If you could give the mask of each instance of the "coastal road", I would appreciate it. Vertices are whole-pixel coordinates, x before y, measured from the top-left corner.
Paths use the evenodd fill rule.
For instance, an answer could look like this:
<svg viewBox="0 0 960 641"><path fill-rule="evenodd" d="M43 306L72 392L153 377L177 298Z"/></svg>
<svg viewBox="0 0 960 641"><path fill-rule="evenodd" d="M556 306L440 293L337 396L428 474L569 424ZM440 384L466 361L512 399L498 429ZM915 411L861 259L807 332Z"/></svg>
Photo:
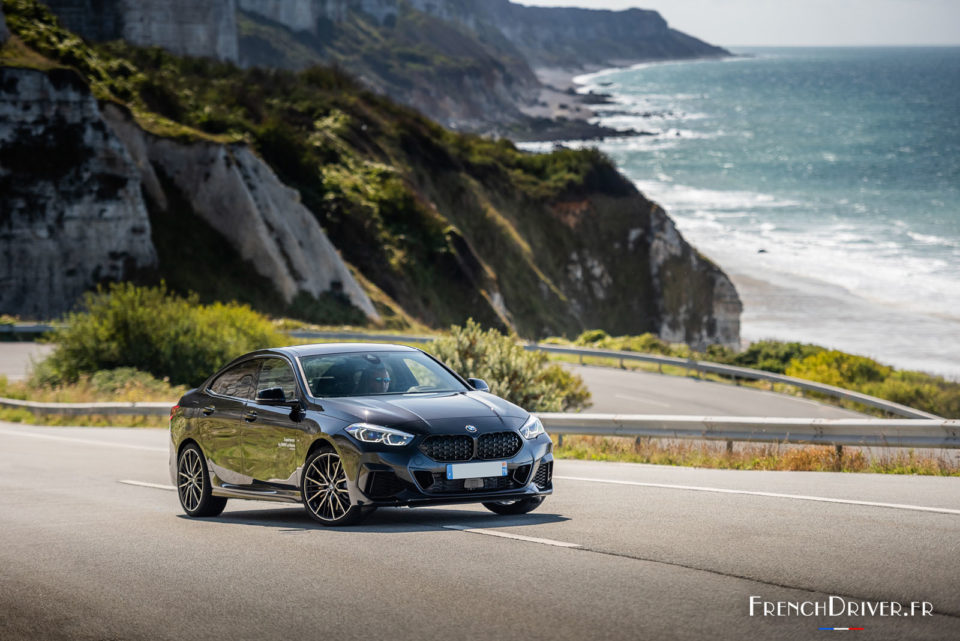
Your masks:
<svg viewBox="0 0 960 641"><path fill-rule="evenodd" d="M711 470L562 460L556 463L555 492L537 512L521 517L497 517L478 506L378 510L360 528L326 529L316 525L296 506L232 500L221 517L194 521L182 516L168 477L165 430L106 428L43 428L0 424L0 639L221 639L574 639L821 638L820 626L863 627L869 639L960 639L960 479L950 478ZM750 615L750 601L832 604L889 602L931 604L932 616L762 616L762 604Z"/></svg>
<svg viewBox="0 0 960 641"><path fill-rule="evenodd" d="M567 368L581 376L592 393L592 412L644 414L675 414L717 416L745 416L832 418L845 418L862 416L854 412L806 399L755 389L707 381L691 377L680 377L602 367L592 367L564 364ZM40 360L52 350L52 345L25 342L21 343L3 342L0 346L0 374L5 375L11 380L21 380L26 376L31 360Z"/></svg>
<svg viewBox="0 0 960 641"><path fill-rule="evenodd" d="M47 356L53 349L54 345L32 342L6 342L0 342L0 375L6 376L11 381L23 380L27 375L31 362L38 362Z"/></svg>
<svg viewBox="0 0 960 641"><path fill-rule="evenodd" d="M591 393L593 405L589 412L609 413L723 416L749 416L815 418L863 418L862 414L811 400L753 388L709 381L693 377L669 376L650 372L625 370L614 368L572 365L564 365L572 372L582 377Z"/></svg>

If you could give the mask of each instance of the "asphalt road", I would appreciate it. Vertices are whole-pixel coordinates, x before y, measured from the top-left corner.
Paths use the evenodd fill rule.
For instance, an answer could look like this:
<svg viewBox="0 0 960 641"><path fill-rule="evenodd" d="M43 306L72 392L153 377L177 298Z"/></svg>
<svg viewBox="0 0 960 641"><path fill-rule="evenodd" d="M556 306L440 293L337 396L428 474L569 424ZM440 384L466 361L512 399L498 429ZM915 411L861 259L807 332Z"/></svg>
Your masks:
<svg viewBox="0 0 960 641"><path fill-rule="evenodd" d="M948 478L729 471L572 461L556 463L555 493L538 511L523 517L497 517L478 507L379 510L360 527L333 530L315 526L297 506L231 500L222 517L195 521L182 516L173 490L121 483L131 481L168 486L165 430L42 428L0 423L0 639L364 639L551 639L573 639L820 638L822 626L864 627L868 639L960 639L960 479ZM750 617L750 600L830 603L830 595L852 601L930 602L933 616L762 617L762 604Z"/></svg>
<svg viewBox="0 0 960 641"><path fill-rule="evenodd" d="M25 378L29 367L32 361L39 361L46 357L53 349L54 345L32 342L0 342L0 375L4 375L10 380L21 380Z"/></svg>
<svg viewBox="0 0 960 641"><path fill-rule="evenodd" d="M853 418L864 416L858 413L807 399L749 387L742 387L690 377L668 376L649 372L625 370L615 368L567 365L568 369L582 377L591 392L593 405L588 411L604 413L661 414L713 416L745 416L823 418Z"/></svg>

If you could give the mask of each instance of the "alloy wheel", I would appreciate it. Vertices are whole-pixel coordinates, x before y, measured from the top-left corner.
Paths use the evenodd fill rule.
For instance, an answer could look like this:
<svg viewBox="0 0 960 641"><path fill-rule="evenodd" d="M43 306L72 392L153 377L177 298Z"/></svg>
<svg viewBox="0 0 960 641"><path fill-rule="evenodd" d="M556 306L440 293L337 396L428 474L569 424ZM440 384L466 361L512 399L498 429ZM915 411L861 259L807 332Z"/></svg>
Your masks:
<svg viewBox="0 0 960 641"><path fill-rule="evenodd" d="M304 475L304 496L307 507L315 517L323 521L334 522L343 519L351 508L347 482L347 478L339 456L332 452L324 452L312 459Z"/></svg>
<svg viewBox="0 0 960 641"><path fill-rule="evenodd" d="M200 456L194 448L187 448L181 455L178 466L178 492L183 507L189 512L195 512L199 508L203 495L203 468Z"/></svg>

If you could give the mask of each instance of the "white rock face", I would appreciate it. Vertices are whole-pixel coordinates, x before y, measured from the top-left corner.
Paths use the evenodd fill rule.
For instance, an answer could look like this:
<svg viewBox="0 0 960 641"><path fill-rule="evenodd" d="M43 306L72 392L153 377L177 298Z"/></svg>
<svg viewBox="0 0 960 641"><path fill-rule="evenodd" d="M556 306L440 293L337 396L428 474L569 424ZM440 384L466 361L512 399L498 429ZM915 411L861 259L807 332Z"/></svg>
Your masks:
<svg viewBox="0 0 960 641"><path fill-rule="evenodd" d="M48 73L24 69L0 68L0 265L0 312L41 319L53 318L70 309L82 292L105 280L119 280L140 269L154 267L157 259L151 239L150 224L141 193L140 174L123 144L105 124L97 104L75 71L55 70Z"/></svg>
<svg viewBox="0 0 960 641"><path fill-rule="evenodd" d="M260 274L271 280L289 303L301 291L317 296L329 291L341 292L371 319L379 321L379 316L369 298L355 279L311 212L300 201L299 192L282 184L272 170L246 146L208 143L183 143L145 133L116 108L108 105L105 114L112 128L125 143L142 172L145 187L156 201L162 204L166 201L153 168L161 168L189 201L194 211L226 238L243 258L250 261Z"/></svg>
<svg viewBox="0 0 960 641"><path fill-rule="evenodd" d="M397 0L238 0L239 9L263 16L294 31L316 32L318 22L321 18L337 22L341 22L346 19L350 11L359 11L375 19L381 24L386 24L397 18L398 8Z"/></svg>
<svg viewBox="0 0 960 641"><path fill-rule="evenodd" d="M312 32L316 30L318 20L322 15L323 3L318 0L238 0L238 7L245 11L266 17L294 31Z"/></svg>
<svg viewBox="0 0 960 641"><path fill-rule="evenodd" d="M740 319L742 304L732 282L724 272L703 257L682 238L674 222L658 206L651 213L650 271L662 292L666 292L672 283L675 291L680 283L688 285L678 294L661 296L662 322L658 335L668 342L686 342L696 349L703 349L713 342L735 349L740 349Z"/></svg>
<svg viewBox="0 0 960 641"><path fill-rule="evenodd" d="M121 3L123 14L122 37L131 43L150 46L159 46L179 55L204 56L233 61L238 61L238 41L235 17L236 9L235 0L125 0Z"/></svg>
<svg viewBox="0 0 960 641"><path fill-rule="evenodd" d="M141 46L159 46L179 55L211 57L234 62L238 60L238 37L236 23L236 0L46 0L46 3L68 29L90 40L111 40L120 38Z"/></svg>

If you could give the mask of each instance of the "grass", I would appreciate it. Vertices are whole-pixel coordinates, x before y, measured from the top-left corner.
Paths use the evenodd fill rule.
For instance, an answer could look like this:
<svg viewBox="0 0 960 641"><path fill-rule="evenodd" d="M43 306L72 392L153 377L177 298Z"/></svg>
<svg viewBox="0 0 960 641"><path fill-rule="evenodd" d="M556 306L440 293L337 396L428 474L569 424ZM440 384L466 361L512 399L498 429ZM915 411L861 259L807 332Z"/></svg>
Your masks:
<svg viewBox="0 0 960 641"><path fill-rule="evenodd" d="M863 451L847 448L839 456L835 448L828 446L792 446L739 443L729 452L725 444L694 441L664 441L659 439L568 435L559 440L555 437L554 453L557 458L656 464L718 469L782 471L834 471L856 473L910 474L915 475L960 476L960 462L943 457L924 456L911 449L877 456L868 456Z"/></svg>
<svg viewBox="0 0 960 641"><path fill-rule="evenodd" d="M45 385L30 380L11 382L4 376L0 376L0 397L41 402L72 403L103 402L174 402L188 390L185 386L175 386L166 381L130 368L120 368L115 370L105 370L92 375L81 375L75 383L59 385ZM79 426L166 427L168 422L167 416L85 415L36 414L24 409L10 409L0 408L0 421L49 426Z"/></svg>
<svg viewBox="0 0 960 641"><path fill-rule="evenodd" d="M26 410L14 409L0 409L0 421L33 425L50 426L110 427L153 428L166 428L169 424L168 418L164 416L133 416L111 415L81 415L73 416L50 414L35 414Z"/></svg>

